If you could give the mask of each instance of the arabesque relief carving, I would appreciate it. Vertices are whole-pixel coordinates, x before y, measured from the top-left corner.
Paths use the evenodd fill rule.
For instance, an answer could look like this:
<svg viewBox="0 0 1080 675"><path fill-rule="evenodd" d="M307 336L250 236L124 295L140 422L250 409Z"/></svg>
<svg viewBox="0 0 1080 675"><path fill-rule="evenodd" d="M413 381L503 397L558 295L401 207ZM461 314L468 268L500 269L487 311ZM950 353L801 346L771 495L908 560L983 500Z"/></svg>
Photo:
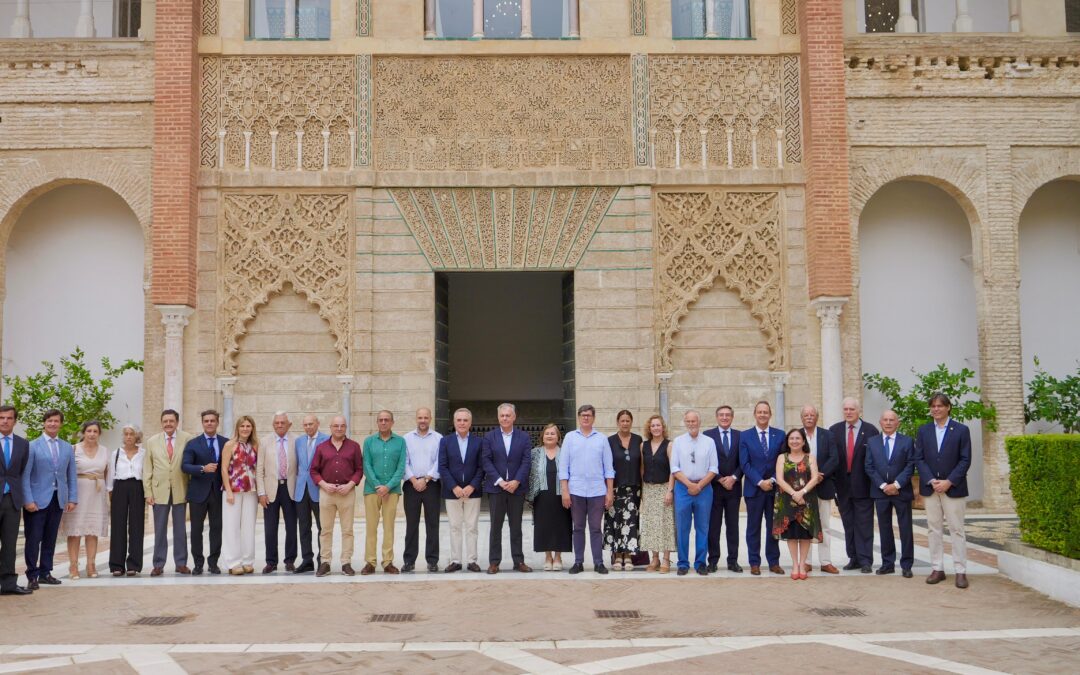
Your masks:
<svg viewBox="0 0 1080 675"><path fill-rule="evenodd" d="M711 190L703 192L656 193L657 289L659 348L658 361L662 371L671 371L672 339L690 306L719 279L737 293L760 324L771 357L770 364L773 370L784 370L788 361L783 306L783 272L779 193Z"/></svg>
<svg viewBox="0 0 1080 675"><path fill-rule="evenodd" d="M276 193L268 194L223 194L219 249L218 351L221 373L235 375L238 341L259 307L289 283L318 308L318 312L330 325L339 355L339 372L349 373L350 321L351 317L350 266L352 247L351 208L348 194Z"/></svg>

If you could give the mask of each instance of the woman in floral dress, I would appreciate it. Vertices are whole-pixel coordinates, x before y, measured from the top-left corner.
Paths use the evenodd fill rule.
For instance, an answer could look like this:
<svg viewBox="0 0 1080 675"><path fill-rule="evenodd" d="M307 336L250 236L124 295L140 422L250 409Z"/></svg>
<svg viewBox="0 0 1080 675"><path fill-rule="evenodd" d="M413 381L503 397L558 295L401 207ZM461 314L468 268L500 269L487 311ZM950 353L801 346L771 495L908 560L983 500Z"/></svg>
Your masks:
<svg viewBox="0 0 1080 675"><path fill-rule="evenodd" d="M631 431L633 420L632 412L621 409L617 414L618 432L608 438L615 475L614 483L615 489L613 506L605 513L604 526L604 547L612 552L612 568L616 571L632 571L634 567L632 557L639 549L638 541L640 520L642 437Z"/></svg>
<svg viewBox="0 0 1080 675"><path fill-rule="evenodd" d="M236 421L234 437L222 448L221 469L223 477L224 501L222 512L222 550L221 559L231 575L249 574L254 572L256 514L258 509L257 490L255 475L258 451L258 443L254 420L248 416L242 416Z"/></svg>
<svg viewBox="0 0 1080 675"><path fill-rule="evenodd" d="M807 452L807 441L803 429L797 428L788 432L778 455L775 474L780 493L775 501L773 532L774 538L787 540L793 566L791 578L795 580L808 578L804 566L808 559L812 540L822 541L822 535L816 499L809 494L818 481L819 474L815 458Z"/></svg>

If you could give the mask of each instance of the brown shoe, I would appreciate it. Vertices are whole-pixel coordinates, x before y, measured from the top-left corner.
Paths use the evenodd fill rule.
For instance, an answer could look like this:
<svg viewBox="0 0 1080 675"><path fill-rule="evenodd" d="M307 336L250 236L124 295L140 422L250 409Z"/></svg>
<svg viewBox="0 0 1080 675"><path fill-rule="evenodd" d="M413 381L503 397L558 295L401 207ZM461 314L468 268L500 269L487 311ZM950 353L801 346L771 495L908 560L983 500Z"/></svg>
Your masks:
<svg viewBox="0 0 1080 675"><path fill-rule="evenodd" d="M756 565L751 565L751 574L756 576L760 576L761 574L761 570L760 566Z"/></svg>
<svg viewBox="0 0 1080 675"><path fill-rule="evenodd" d="M190 568L185 565L181 565L175 569L177 574L187 575L191 574Z"/></svg>
<svg viewBox="0 0 1080 675"><path fill-rule="evenodd" d="M285 566L285 570L288 572L295 572L296 567L294 563L286 563Z"/></svg>
<svg viewBox="0 0 1080 675"><path fill-rule="evenodd" d="M964 589L968 588L969 584L965 573L957 573L955 576L955 586L960 589Z"/></svg>
<svg viewBox="0 0 1080 675"><path fill-rule="evenodd" d="M400 570L391 563L383 567L383 572L387 574L400 574Z"/></svg>
<svg viewBox="0 0 1080 675"><path fill-rule="evenodd" d="M530 573L534 570L529 566L523 562L514 566L515 570L521 573Z"/></svg>
<svg viewBox="0 0 1080 675"><path fill-rule="evenodd" d="M462 568L461 564L456 562L452 562L443 570L447 573L453 573L461 570Z"/></svg>
<svg viewBox="0 0 1080 675"><path fill-rule="evenodd" d="M351 565L352 564L344 564L341 569L343 574L347 576L354 576L355 572Z"/></svg>
<svg viewBox="0 0 1080 675"><path fill-rule="evenodd" d="M827 564L820 567L820 571L830 574L839 574L839 570L835 566L831 564Z"/></svg>
<svg viewBox="0 0 1080 675"><path fill-rule="evenodd" d="M273 573L277 571L277 564L266 564L262 570L261 574L269 574Z"/></svg>
<svg viewBox="0 0 1080 675"><path fill-rule="evenodd" d="M320 563L320 564L316 573L316 577L324 577L330 575L331 571L330 565L327 563Z"/></svg>
<svg viewBox="0 0 1080 675"><path fill-rule="evenodd" d="M941 582L946 579L946 575L943 571L937 570L933 570L926 580L926 584L936 584Z"/></svg>
<svg viewBox="0 0 1080 675"><path fill-rule="evenodd" d="M774 574L777 574L781 575L785 574L785 570L778 565L769 565L769 571Z"/></svg>
<svg viewBox="0 0 1080 675"><path fill-rule="evenodd" d="M375 572L375 567L372 563L367 563L362 569L360 573L363 576L370 575Z"/></svg>
<svg viewBox="0 0 1080 675"><path fill-rule="evenodd" d="M808 573L812 571L812 565L808 563L804 563L804 571Z"/></svg>
<svg viewBox="0 0 1080 675"><path fill-rule="evenodd" d="M163 568L161 567L154 567L151 572L150 575L152 577L157 577L162 575L163 573Z"/></svg>
<svg viewBox="0 0 1080 675"><path fill-rule="evenodd" d="M496 563L491 563L488 568L487 571L488 574L497 574L499 571L499 565Z"/></svg>

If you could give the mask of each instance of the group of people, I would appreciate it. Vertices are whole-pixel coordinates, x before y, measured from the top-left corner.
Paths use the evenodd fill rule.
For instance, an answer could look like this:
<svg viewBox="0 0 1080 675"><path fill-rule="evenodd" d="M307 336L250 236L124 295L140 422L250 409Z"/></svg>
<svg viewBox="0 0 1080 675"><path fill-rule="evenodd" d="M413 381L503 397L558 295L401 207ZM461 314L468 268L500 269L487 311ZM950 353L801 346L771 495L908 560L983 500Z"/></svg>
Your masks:
<svg viewBox="0 0 1080 675"><path fill-rule="evenodd" d="M734 409L724 404L715 410L717 427L702 431L701 414L692 409L683 416L685 432L671 439L663 416L650 415L637 435L630 410L616 413L617 433L607 437L595 428L595 407L585 404L577 410L577 427L561 438L558 425L547 424L536 447L516 424L516 408L508 402L497 407L498 427L481 437L471 433L472 413L463 407L452 414L453 432L444 436L431 428L431 410L418 409L415 428L402 436L393 432L394 414L386 409L376 414L377 431L359 443L348 437L345 417L334 416L327 435L314 415L305 416L297 436L285 411L274 414L271 433L259 438L251 416L237 418L231 439L218 433L219 415L214 409L201 412L202 433L195 437L180 430L177 411L162 411L160 432L144 442L133 424L122 427L123 446L111 451L99 443L101 424L87 421L74 448L58 436L64 415L56 409L43 414L41 435L30 442L14 433L18 410L0 405L3 498L0 502L0 594L21 595L61 582L52 575L56 539L61 529L67 537L71 579L78 579L81 538L85 538L87 577L96 577L97 538L112 534L108 567L113 577L140 575L145 505L150 505L155 526L151 576L162 576L168 553L170 518L175 569L178 574L254 573L256 514L263 509L266 575L277 571L281 560L287 572L330 575L334 525L341 529L341 573L353 576L355 490L362 485L366 527L363 574L414 572L418 558L421 517L425 527L424 561L429 572L440 571L439 520L444 504L450 524L450 559L443 572L481 572L477 550L481 495L488 496L490 523L487 574L500 572L504 523L509 525L512 568L527 574L521 525L527 503L533 510L534 552L544 554L544 570L562 570L562 553L574 553L569 574L583 572L587 534L595 572L607 574L603 551L608 549L613 570L632 570L639 562L649 571L670 572L673 549L679 576L691 570L690 533L694 531L693 569L702 576L718 570L724 534L727 569L739 573L739 512L743 501L748 518L745 537L751 574L761 575L761 523L766 527L765 557L770 573L781 574L778 540L786 540L794 564L791 579L805 579L811 570L811 543L817 542L820 572L838 574L830 555L830 516L834 501L843 522L849 571L873 572L873 524L876 511L882 550L878 575L897 571L893 516L900 530L900 573L913 576L912 474L926 503L932 571L926 583L943 582L943 524L948 521L957 588L967 588L964 513L971 448L969 429L950 418L951 401L937 393L930 401L931 420L912 439L900 433L897 413L886 410L878 428L863 419L856 399L843 401L844 420L827 429L818 426L818 412L809 404L801 410L801 426L786 432L770 426L772 410L765 400L753 407L755 427L733 430ZM399 498L404 500L406 531L402 568L394 566L394 529ZM24 526L27 587L16 585L15 552L20 520ZM279 556L279 521L285 524L284 556ZM188 567L188 515L193 566Z"/></svg>

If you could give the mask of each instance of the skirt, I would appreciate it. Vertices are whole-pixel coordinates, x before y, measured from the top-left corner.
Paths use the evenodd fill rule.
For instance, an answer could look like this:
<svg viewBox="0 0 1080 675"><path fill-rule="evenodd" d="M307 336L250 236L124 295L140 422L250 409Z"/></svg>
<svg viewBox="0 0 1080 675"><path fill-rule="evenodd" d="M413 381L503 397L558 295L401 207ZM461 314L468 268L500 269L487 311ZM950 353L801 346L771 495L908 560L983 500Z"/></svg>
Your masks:
<svg viewBox="0 0 1080 675"><path fill-rule="evenodd" d="M613 508L605 512L604 525L604 549L618 553L636 553L639 549L639 525L641 496L639 486L623 486L615 489Z"/></svg>
<svg viewBox="0 0 1080 675"><path fill-rule="evenodd" d="M63 515L61 523L61 534L65 537L86 536L107 537L109 533L109 524L110 516L107 491L104 480L97 480L82 478L77 478L77 490L78 502L74 510Z"/></svg>
<svg viewBox="0 0 1080 675"><path fill-rule="evenodd" d="M552 490L544 490L536 494L533 503L533 538L534 552L572 552L572 526L571 511L563 506L561 497Z"/></svg>
<svg viewBox="0 0 1080 675"><path fill-rule="evenodd" d="M676 551L676 531L674 509L673 505L665 505L664 500L667 493L667 483L654 484L644 483L642 487L639 546L642 550L653 551Z"/></svg>

